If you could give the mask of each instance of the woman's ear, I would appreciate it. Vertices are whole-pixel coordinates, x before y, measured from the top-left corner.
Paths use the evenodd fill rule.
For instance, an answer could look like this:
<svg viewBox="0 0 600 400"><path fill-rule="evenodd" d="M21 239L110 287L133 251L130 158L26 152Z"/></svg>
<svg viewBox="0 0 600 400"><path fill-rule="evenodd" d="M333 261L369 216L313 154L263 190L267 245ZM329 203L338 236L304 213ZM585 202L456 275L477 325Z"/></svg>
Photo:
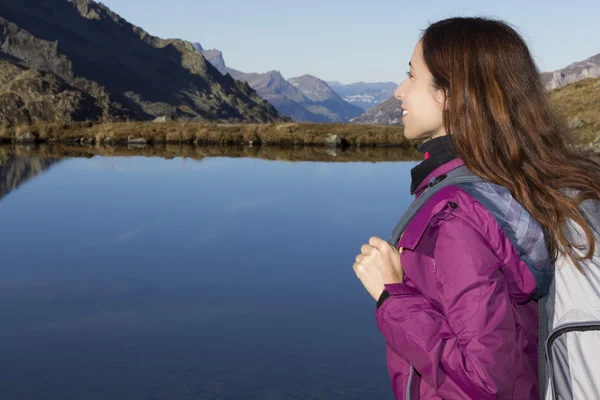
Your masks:
<svg viewBox="0 0 600 400"><path fill-rule="evenodd" d="M443 112L448 110L449 104L448 105L449 101L448 91L440 89L435 91L435 98L437 103L439 107Z"/></svg>

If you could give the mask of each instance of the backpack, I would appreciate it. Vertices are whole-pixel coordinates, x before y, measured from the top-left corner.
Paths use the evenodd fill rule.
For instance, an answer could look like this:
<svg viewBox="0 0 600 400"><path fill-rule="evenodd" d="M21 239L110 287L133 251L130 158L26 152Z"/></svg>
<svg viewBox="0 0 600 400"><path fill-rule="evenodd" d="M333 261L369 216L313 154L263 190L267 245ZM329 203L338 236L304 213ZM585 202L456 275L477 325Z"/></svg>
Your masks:
<svg viewBox="0 0 600 400"><path fill-rule="evenodd" d="M575 399L600 399L600 201L588 200L583 202L580 208L595 234L596 242L594 257L590 260L579 263L580 272L567 256L561 256L552 264L543 229L513 197L506 188L486 181L472 173L464 165L432 179L419 197L412 203L396 225L388 242L396 249L402 234L412 219L429 199L444 187L455 185L466 191L483 205L495 218L535 278L538 288L533 298L538 302L539 316L539 361L540 395L542 400ZM570 220L563 227L572 243L586 244L582 228ZM581 255L587 253L585 249L577 252Z"/></svg>

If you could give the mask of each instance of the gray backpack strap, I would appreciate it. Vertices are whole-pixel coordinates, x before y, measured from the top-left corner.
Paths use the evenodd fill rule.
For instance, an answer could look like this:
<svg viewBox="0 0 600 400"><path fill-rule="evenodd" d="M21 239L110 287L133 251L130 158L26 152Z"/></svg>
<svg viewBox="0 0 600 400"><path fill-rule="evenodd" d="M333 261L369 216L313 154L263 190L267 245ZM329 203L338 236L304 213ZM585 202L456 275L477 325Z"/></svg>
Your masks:
<svg viewBox="0 0 600 400"><path fill-rule="evenodd" d="M445 187L462 183L479 182L483 182L483 179L469 171L467 167L463 165L445 174L433 178L423 192L408 208L396 225L388 242L397 249L397 244L402 234L410 222L419 211L432 196Z"/></svg>

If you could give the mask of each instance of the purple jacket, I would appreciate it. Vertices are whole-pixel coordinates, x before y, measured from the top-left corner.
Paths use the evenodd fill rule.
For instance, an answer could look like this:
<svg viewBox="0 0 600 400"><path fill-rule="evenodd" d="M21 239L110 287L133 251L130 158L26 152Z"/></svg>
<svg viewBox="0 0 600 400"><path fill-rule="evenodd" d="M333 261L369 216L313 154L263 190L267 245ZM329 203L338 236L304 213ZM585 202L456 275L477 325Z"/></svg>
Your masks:
<svg viewBox="0 0 600 400"><path fill-rule="evenodd" d="M376 311L377 326L386 339L386 357L395 399L539 399L538 386L537 344L538 326L537 304L531 299L537 286L533 275L493 216L470 194L457 186L449 186L442 189L429 200L409 224L399 242L402 249L401 262L405 275L403 284L387 284L386 288L391 295ZM415 191L417 198L431 179L448 172L465 163L456 158L432 172Z"/></svg>

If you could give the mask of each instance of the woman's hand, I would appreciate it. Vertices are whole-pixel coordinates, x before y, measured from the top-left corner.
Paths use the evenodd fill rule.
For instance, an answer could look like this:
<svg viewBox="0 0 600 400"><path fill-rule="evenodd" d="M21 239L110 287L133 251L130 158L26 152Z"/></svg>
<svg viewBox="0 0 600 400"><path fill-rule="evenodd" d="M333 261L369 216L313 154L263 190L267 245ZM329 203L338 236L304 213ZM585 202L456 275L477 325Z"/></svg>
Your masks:
<svg viewBox="0 0 600 400"><path fill-rule="evenodd" d="M357 255L354 263L353 268L357 276L372 297L377 301L384 289L384 284L395 283L402 283L404 275L400 260L400 255L403 249L397 250L386 241L378 237L374 236L369 239L368 244L364 244L361 248L361 254Z"/></svg>

